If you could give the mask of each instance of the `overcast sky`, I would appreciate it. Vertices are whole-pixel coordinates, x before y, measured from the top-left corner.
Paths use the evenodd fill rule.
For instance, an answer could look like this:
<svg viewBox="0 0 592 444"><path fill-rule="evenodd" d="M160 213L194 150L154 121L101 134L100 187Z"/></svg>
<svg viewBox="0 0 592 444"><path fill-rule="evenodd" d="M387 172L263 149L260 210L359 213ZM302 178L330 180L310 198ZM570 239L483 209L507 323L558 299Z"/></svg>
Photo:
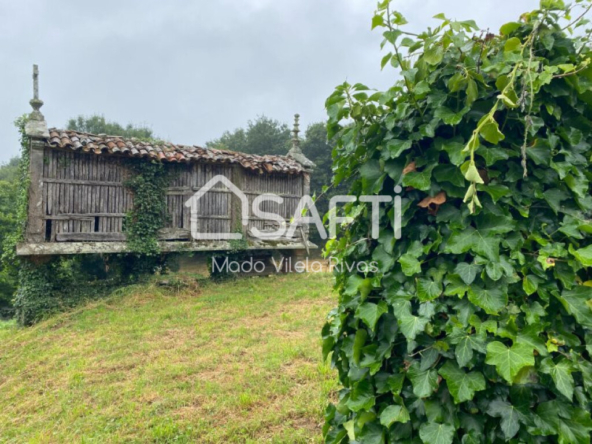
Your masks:
<svg viewBox="0 0 592 444"><path fill-rule="evenodd" d="M175 143L202 144L263 114L290 123L295 112L301 113L304 125L324 119L324 101L335 85L347 80L382 89L393 82L394 70L380 71L380 33L370 31L370 22L376 2L369 0L112 0L93 1L70 0L0 0L0 163L18 154L18 136L12 124L16 117L31 110L28 103L32 96L31 64L38 63L40 71L40 95L45 104L42 110L50 127L64 127L69 117L97 113L120 123L146 124L160 137ZM536 8L539 0L399 0L397 5L410 22L410 29L419 30L437 22L430 18L441 11L456 19L475 19L480 27L497 30L504 22L517 19L522 12Z"/></svg>

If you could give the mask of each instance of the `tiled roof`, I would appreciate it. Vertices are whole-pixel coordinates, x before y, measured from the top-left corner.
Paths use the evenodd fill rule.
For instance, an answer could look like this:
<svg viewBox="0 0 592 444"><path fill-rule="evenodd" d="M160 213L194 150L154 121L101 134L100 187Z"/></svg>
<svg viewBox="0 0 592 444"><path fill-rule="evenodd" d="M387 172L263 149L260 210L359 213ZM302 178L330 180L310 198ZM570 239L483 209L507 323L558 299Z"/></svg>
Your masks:
<svg viewBox="0 0 592 444"><path fill-rule="evenodd" d="M195 162L200 161L214 163L237 163L247 169L269 173L273 172L295 174L303 171L302 165L290 157L284 156L273 156L269 155L263 156L241 153L228 150L212 149L193 146L175 145L167 142L157 143L145 142L135 138L127 138L116 136L96 135L67 130L49 129L50 136L46 142L49 147L65 149L100 155L115 154L138 158L149 158L172 162Z"/></svg>

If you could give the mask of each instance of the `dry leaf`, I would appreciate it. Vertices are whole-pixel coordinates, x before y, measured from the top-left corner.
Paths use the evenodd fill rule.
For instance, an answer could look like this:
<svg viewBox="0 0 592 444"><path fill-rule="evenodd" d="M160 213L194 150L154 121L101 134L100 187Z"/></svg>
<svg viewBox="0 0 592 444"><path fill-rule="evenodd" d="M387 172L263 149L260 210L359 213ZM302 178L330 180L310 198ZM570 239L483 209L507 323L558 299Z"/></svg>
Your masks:
<svg viewBox="0 0 592 444"><path fill-rule="evenodd" d="M411 172L413 172L417 171L416 168L416 163L417 162L413 161L405 167L403 171L403 175L405 175Z"/></svg>
<svg viewBox="0 0 592 444"><path fill-rule="evenodd" d="M419 207L423 208L427 208L433 205L439 206L446 202L446 192L442 191L433 197L427 197L421 201L418 205Z"/></svg>
<svg viewBox="0 0 592 444"><path fill-rule="evenodd" d="M447 197L445 192L443 190L434 197L427 197L420 202L418 206L422 208L427 208L430 215L436 215L438 211L440 206L446 202Z"/></svg>

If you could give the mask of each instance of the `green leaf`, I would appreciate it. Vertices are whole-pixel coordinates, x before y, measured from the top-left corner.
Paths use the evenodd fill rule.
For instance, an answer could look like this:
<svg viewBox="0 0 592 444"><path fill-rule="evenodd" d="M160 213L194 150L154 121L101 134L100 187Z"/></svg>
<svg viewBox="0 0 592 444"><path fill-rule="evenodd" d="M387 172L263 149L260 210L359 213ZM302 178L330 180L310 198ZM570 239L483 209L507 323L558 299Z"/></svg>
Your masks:
<svg viewBox="0 0 592 444"><path fill-rule="evenodd" d="M503 343L495 341L488 344L487 348L486 363L490 365L495 365L498 374L504 378L508 383L512 384L514 379L520 370L528 366L534 366L535 362L532 347L528 345L516 343L510 348L506 347Z"/></svg>
<svg viewBox="0 0 592 444"><path fill-rule="evenodd" d="M509 440L517 434L520 428L520 422L524 419L524 415L512 405L502 400L494 400L489 405L487 412L490 416L501 418L500 426L506 440Z"/></svg>
<svg viewBox="0 0 592 444"><path fill-rule="evenodd" d="M536 414L540 417L545 428L542 432L547 435L558 434L559 436L558 442L562 444L590 444L590 433L592 430L592 423L589 412L571 405L555 400L539 404Z"/></svg>
<svg viewBox="0 0 592 444"><path fill-rule="evenodd" d="M423 58L428 64L432 65L436 65L440 63L443 59L444 52L441 44L437 43L428 48L424 53Z"/></svg>
<svg viewBox="0 0 592 444"><path fill-rule="evenodd" d="M372 159L363 164L360 169L360 173L361 177L371 182L375 181L381 177L383 173L379 161Z"/></svg>
<svg viewBox="0 0 592 444"><path fill-rule="evenodd" d="M400 257L399 262L401 264L403 273L407 276L412 276L416 274L421 273L421 263L413 254L407 253Z"/></svg>
<svg viewBox="0 0 592 444"><path fill-rule="evenodd" d="M395 405L388 405L383 411L380 415L380 422L383 427L389 428L393 423L397 422L402 423L406 423L410 421L409 413L405 406Z"/></svg>
<svg viewBox="0 0 592 444"><path fill-rule="evenodd" d="M441 283L428 279L418 279L417 286L417 292L418 298L421 302L425 302L433 300L437 298L441 295L443 291Z"/></svg>
<svg viewBox="0 0 592 444"><path fill-rule="evenodd" d="M449 390L456 404L468 401L474 398L475 392L485 390L486 384L484 376L478 372L474 372L466 373L451 361L448 361L440 368L439 373L446 381Z"/></svg>
<svg viewBox="0 0 592 444"><path fill-rule="evenodd" d="M571 401L573 397L574 387L574 381L572 375L573 367L571 363L565 359L561 359L556 365L552 358L548 357L541 362L540 371L551 376L559 392L566 396Z"/></svg>
<svg viewBox="0 0 592 444"><path fill-rule="evenodd" d="M539 279L536 276L530 275L524 277L523 282L523 288L527 295L529 296L533 294L537 291L539 283Z"/></svg>
<svg viewBox="0 0 592 444"><path fill-rule="evenodd" d="M486 166L490 167L497 162L501 160L508 160L509 156L505 149L497 147L482 147L478 149L477 154L484 158L486 162Z"/></svg>
<svg viewBox="0 0 592 444"><path fill-rule="evenodd" d="M375 15L372 20L372 25L371 29L373 29L380 26L385 26L384 19L381 15Z"/></svg>
<svg viewBox="0 0 592 444"><path fill-rule="evenodd" d="M577 286L570 290L564 290L558 298L568 312L575 317L579 324L587 328L592 329L592 310L590 305L592 298L592 287L584 286Z"/></svg>
<svg viewBox="0 0 592 444"><path fill-rule="evenodd" d="M469 288L468 294L468 298L472 303L481 308L488 314L493 315L498 315L506 306L508 302L508 297L506 292L500 287L490 288L484 288L477 286L473 286Z"/></svg>
<svg viewBox="0 0 592 444"><path fill-rule="evenodd" d="M501 141L505 139L505 135L500 131L498 123L493 118L489 118L486 124L481 128L480 135L488 142L496 146Z"/></svg>
<svg viewBox="0 0 592 444"><path fill-rule="evenodd" d="M467 94L466 99L466 106L470 106L477 100L478 96L479 93L477 84L473 79L469 79L468 82L466 93Z"/></svg>
<svg viewBox="0 0 592 444"><path fill-rule="evenodd" d="M451 444L453 440L455 429L452 425L432 423L430 424L425 423L421 425L419 433L421 439L424 444Z"/></svg>
<svg viewBox="0 0 592 444"><path fill-rule="evenodd" d="M476 167L477 166L473 163L469 163L469 164L464 174L465 179L471 183L484 184L484 182Z"/></svg>
<svg viewBox="0 0 592 444"><path fill-rule="evenodd" d="M354 340L353 349L353 360L355 364L359 365L362 352L362 348L364 347L368 334L367 329L359 328L356 332Z"/></svg>
<svg viewBox="0 0 592 444"><path fill-rule="evenodd" d="M521 49L522 44L521 43L520 39L516 37L514 37L507 40L504 46L504 52L507 53L519 52Z"/></svg>
<svg viewBox="0 0 592 444"><path fill-rule="evenodd" d="M426 168L421 172L411 172L404 175L402 182L403 186L410 187L423 191L428 191L431 186L431 175L435 165Z"/></svg>
<svg viewBox="0 0 592 444"><path fill-rule="evenodd" d="M374 390L372 384L369 380L365 379L355 384L353 389L346 404L351 411L358 412L364 410L366 411L372 408L375 403L375 399Z"/></svg>
<svg viewBox="0 0 592 444"><path fill-rule="evenodd" d="M445 253L460 254L468 252L470 250L492 261L499 261L499 239L494 237L490 237L486 234L471 227L469 227L462 231L453 233L447 241L444 248Z"/></svg>
<svg viewBox="0 0 592 444"><path fill-rule="evenodd" d="M469 111L469 107L465 107L465 108L459 112L455 112L450 109L446 107L440 107L435 111L434 116L442 120L445 124L453 126L457 125L461 122L464 115Z"/></svg>
<svg viewBox="0 0 592 444"><path fill-rule="evenodd" d="M466 262L462 262L456 265L455 271L467 285L469 285L473 283L477 275L481 270L482 267L479 265L474 263L470 264L464 263Z"/></svg>
<svg viewBox="0 0 592 444"><path fill-rule="evenodd" d="M438 387L438 376L437 371L433 369L429 370L421 371L419 364L415 363L408 369L407 376L413 386L413 393L420 398L428 398Z"/></svg>
<svg viewBox="0 0 592 444"><path fill-rule="evenodd" d="M591 267L592 265L592 244L588 246L587 247L576 250L573 253L574 257L584 266L587 267Z"/></svg>
<svg viewBox="0 0 592 444"><path fill-rule="evenodd" d="M500 34L504 36L507 36L518 29L522 26L522 24L517 22L510 22L501 26L500 30Z"/></svg>
<svg viewBox="0 0 592 444"><path fill-rule="evenodd" d="M485 352L485 344L483 339L474 334L469 334L463 331L463 335L459 337L458 336L453 339L456 344L455 351L455 355L459 366L464 367L470 362L474 355L474 351Z"/></svg>
<svg viewBox="0 0 592 444"><path fill-rule="evenodd" d="M423 317L422 317L409 314L398 317L398 323L402 334L409 340L414 340L419 333L423 332L429 320Z"/></svg>
<svg viewBox="0 0 592 444"><path fill-rule="evenodd" d="M412 147L412 140L406 140L392 139L387 142L387 148L390 154L390 157L394 159L399 157L402 153Z"/></svg>
<svg viewBox="0 0 592 444"><path fill-rule="evenodd" d="M366 324L370 330L374 331L376 324L378 320L382 315L388 311L388 307L384 301L382 301L378 304L370 303L371 302L366 302L359 306L356 312L356 316L362 320Z"/></svg>

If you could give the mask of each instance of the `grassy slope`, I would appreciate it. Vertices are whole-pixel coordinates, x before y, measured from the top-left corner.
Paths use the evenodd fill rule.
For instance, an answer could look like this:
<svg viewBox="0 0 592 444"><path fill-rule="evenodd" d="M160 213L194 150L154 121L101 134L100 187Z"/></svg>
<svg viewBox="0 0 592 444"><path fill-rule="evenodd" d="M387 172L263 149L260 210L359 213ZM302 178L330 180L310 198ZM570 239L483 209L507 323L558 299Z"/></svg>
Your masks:
<svg viewBox="0 0 592 444"><path fill-rule="evenodd" d="M57 316L32 328L20 330L13 326L0 328L0 442L319 442L323 408L330 393L335 387L335 375L320 359L320 330L325 316L334 303L330 277L327 273L270 277L208 285L200 290L175 292L154 286L137 286L123 290L122 294L73 312Z"/></svg>

